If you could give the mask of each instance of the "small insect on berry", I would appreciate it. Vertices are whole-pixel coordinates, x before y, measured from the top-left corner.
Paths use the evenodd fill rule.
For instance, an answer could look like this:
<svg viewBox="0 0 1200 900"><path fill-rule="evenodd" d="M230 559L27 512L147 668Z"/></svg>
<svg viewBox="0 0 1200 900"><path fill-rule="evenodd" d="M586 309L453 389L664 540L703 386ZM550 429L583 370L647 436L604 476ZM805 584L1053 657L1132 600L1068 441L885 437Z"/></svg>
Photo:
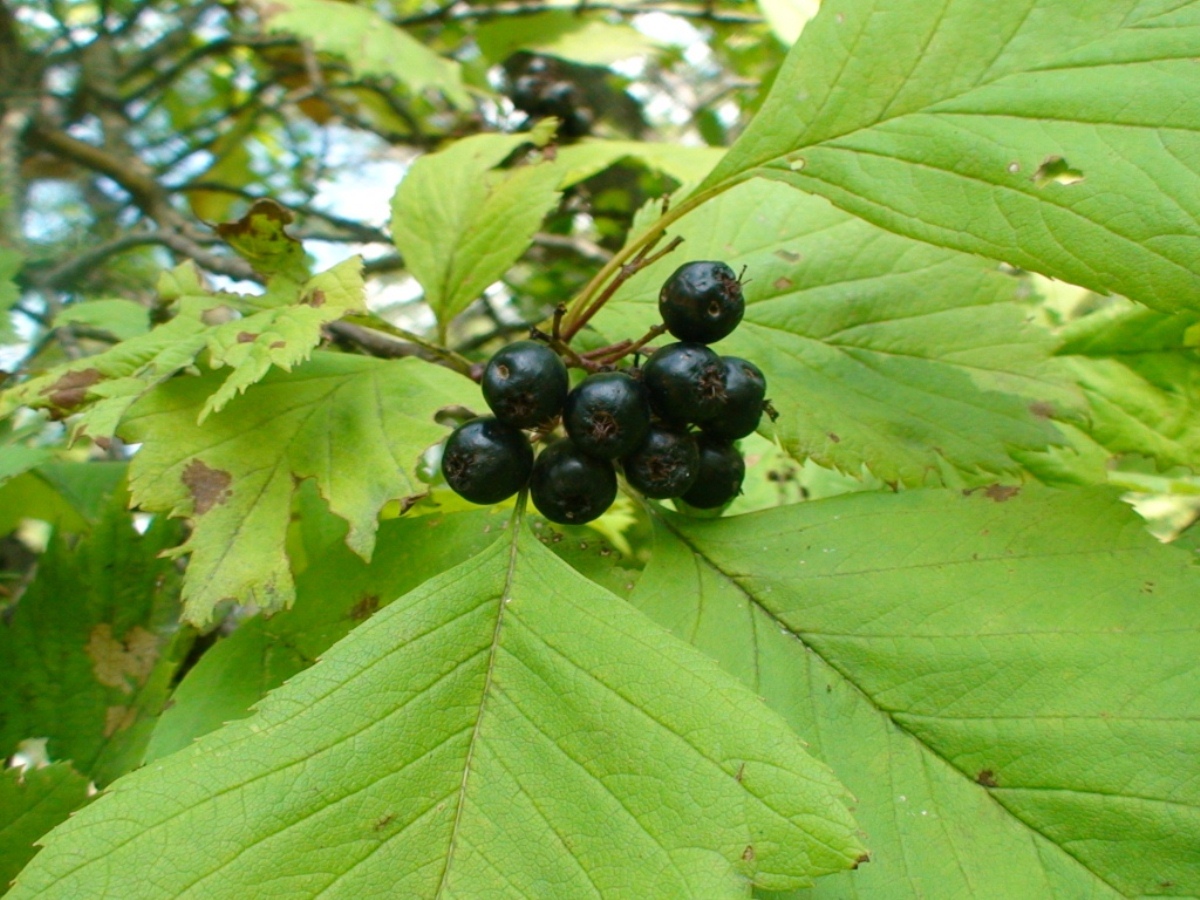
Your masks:
<svg viewBox="0 0 1200 900"><path fill-rule="evenodd" d="M707 344L721 340L733 331L743 318L745 307L741 280L727 264L714 261L693 261L680 266L664 283L659 296L659 312L670 333L680 340Z"/></svg>

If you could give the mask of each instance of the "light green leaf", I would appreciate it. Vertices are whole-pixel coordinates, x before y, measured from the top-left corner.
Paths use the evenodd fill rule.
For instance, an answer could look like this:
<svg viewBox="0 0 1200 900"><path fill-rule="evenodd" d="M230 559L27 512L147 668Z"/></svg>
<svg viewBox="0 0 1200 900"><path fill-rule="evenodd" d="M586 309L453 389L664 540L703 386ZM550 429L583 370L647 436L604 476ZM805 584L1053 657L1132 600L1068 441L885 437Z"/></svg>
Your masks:
<svg viewBox="0 0 1200 900"><path fill-rule="evenodd" d="M17 335L13 329L9 311L19 299L20 295L15 279L23 264L23 257L14 251L0 246L0 345L17 341Z"/></svg>
<svg viewBox="0 0 1200 900"><path fill-rule="evenodd" d="M420 283L444 333L447 323L478 298L483 290L502 276L527 248L544 217L558 200L561 171L547 161L500 170L494 168L526 143L543 144L552 136L553 120L544 120L532 133L517 135L480 135L460 140L443 151L418 158L401 182L392 201L392 235L408 269Z"/></svg>
<svg viewBox="0 0 1200 900"><path fill-rule="evenodd" d="M207 338L211 365L215 368L230 366L235 370L209 398L199 415L201 423L211 413L221 410L232 398L263 377L273 365L287 372L307 358L322 339L322 327L348 313L366 311L361 257L354 256L308 281L303 290L298 304L270 308L227 323L213 330Z"/></svg>
<svg viewBox="0 0 1200 900"><path fill-rule="evenodd" d="M1166 311L1200 307L1194 262L1200 251L1200 105L1193 103L1200 28L1187 16L1140 20L1146 6L1137 0L1019 0L1001 5L964 0L922 4L899 0L827 0L793 49L759 114L707 181L708 187L748 176L766 176L823 196L882 227L921 240L1005 261L1105 293L1115 292Z"/></svg>
<svg viewBox="0 0 1200 900"><path fill-rule="evenodd" d="M75 304L65 307L54 320L54 326L58 327L69 324L80 324L110 333L119 340L123 340L144 334L150 330L149 310L141 304L132 301L120 299L101 299Z"/></svg>
<svg viewBox="0 0 1200 900"><path fill-rule="evenodd" d="M111 497L119 490L126 496L121 484L127 468L124 462L59 462L40 459L37 464L0 486L0 536L17 529L22 519L29 518L47 522L64 531L79 532L87 530L104 515Z"/></svg>
<svg viewBox="0 0 1200 900"><path fill-rule="evenodd" d="M305 282L309 276L309 267L301 242L286 232L286 227L294 218L291 212L274 200L257 199L244 216L237 220L216 225L214 231L259 273L266 276L280 276L292 282Z"/></svg>
<svg viewBox="0 0 1200 900"><path fill-rule="evenodd" d="M519 537L501 542L402 598L349 635L314 666L264 700L258 713L136 773L54 832L15 888L13 898L98 896L119 877L130 900L200 892L209 897L261 895L282 885L298 896L531 897L745 898L749 879L774 889L803 885L816 875L848 868L861 854L838 785L775 714L716 665L562 563L522 528Z"/></svg>
<svg viewBox="0 0 1200 900"><path fill-rule="evenodd" d="M159 712L166 700L172 678L192 639L177 628L179 580L172 563L159 555L178 541L180 529L164 520L153 524L142 536L135 529L122 492L113 497L104 517L76 542L56 533L38 566L36 577L22 594L0 634L0 658L5 661L6 689L0 693L0 756L8 756L26 739L47 738L50 759L69 759L79 771L102 785L138 765Z"/></svg>
<svg viewBox="0 0 1200 900"><path fill-rule="evenodd" d="M50 460L53 456L53 452L50 448L42 447L34 447L17 444L0 444L0 485L28 470Z"/></svg>
<svg viewBox="0 0 1200 900"><path fill-rule="evenodd" d="M1194 312L1170 315L1130 305L1087 316L1064 330L1061 353L1067 356L1066 364L1084 391L1091 407L1086 429L1094 439L1114 454L1132 454L1154 458L1162 469L1183 465L1200 472L1200 360L1190 341L1200 319Z"/></svg>
<svg viewBox="0 0 1200 900"><path fill-rule="evenodd" d="M791 45L798 39L808 21L814 17L820 8L820 0L757 0L757 3L773 33L786 45Z"/></svg>
<svg viewBox="0 0 1200 900"><path fill-rule="evenodd" d="M551 11L517 17L502 17L481 24L476 30L475 37L481 51L492 64L502 63L512 54L520 50L556 57L585 65L606 66L619 60L651 54L656 48L656 41L628 25L612 24L584 15L575 9Z"/></svg>
<svg viewBox="0 0 1200 900"><path fill-rule="evenodd" d="M1112 492L1101 489L1051 490L1028 487L971 493L932 491L853 495L713 522L661 516L653 556L632 599L654 618L712 654L789 720L859 799L854 811L873 855L869 866L819 882L808 898L1101 898L1200 895L1200 758L1191 750L1200 734L1200 612L1195 601L1200 575L1187 552L1158 544Z"/></svg>
<svg viewBox="0 0 1200 900"><path fill-rule="evenodd" d="M450 515L382 521L372 559L368 564L341 543L314 560L297 580L295 606L270 617L254 617L206 652L173 693L171 705L159 721L146 754L147 762L169 754L228 722L246 716L264 695L312 664L355 626L426 580L479 553L501 534L511 515L510 509L494 508Z"/></svg>
<svg viewBox="0 0 1200 900"><path fill-rule="evenodd" d="M1053 344L1049 335L1029 322L1028 311L1017 303L1022 283L993 264L885 232L814 197L785 191L763 180L742 185L705 204L671 230L685 238L681 248L635 276L596 321L611 339L639 336L658 320L658 289L672 270L690 259L723 259L738 272L746 265L746 314L737 331L714 347L718 353L751 359L767 375L768 396L780 414L774 426L764 417L763 433L775 431L790 453L858 476L864 464L884 481L923 484L950 477L949 466L973 481L1020 470L1012 452L1045 447L1058 439L1047 417L1066 414L1080 401L1048 360Z"/></svg>
<svg viewBox="0 0 1200 900"><path fill-rule="evenodd" d="M37 852L34 842L87 801L88 780L75 771L68 763L57 763L49 766L23 771L17 768L0 768L0 896L5 893L9 884Z"/></svg>
<svg viewBox="0 0 1200 900"><path fill-rule="evenodd" d="M625 158L637 160L649 168L663 173L684 184L696 183L708 174L724 155L724 149L712 147L692 147L673 144L620 140L589 139L557 149L555 164L565 172L558 186L565 188L591 177Z"/></svg>
<svg viewBox="0 0 1200 900"><path fill-rule="evenodd" d="M471 107L471 100L463 85L461 68L458 63L442 57L371 9L335 0L258 0L257 4L270 31L293 33L311 41L316 49L344 57L358 76L392 77L416 94L429 89L441 91L451 103L463 109Z"/></svg>
<svg viewBox="0 0 1200 900"><path fill-rule="evenodd" d="M333 512L350 523L348 546L367 560L371 556L379 511L388 501L423 492L413 474L419 454L448 433L433 420L438 407L451 405L482 406L476 385L443 368L413 359L387 361L347 355L318 353L290 373L274 371L199 426L196 420L220 380L216 375L171 380L151 392L127 413L120 434L128 441L145 443L130 466L131 491L142 508L193 518L193 532L180 552L191 553L184 590L186 619L199 625L208 622L217 603L231 600L269 610L290 606L295 592L284 545L295 481L313 477Z"/></svg>

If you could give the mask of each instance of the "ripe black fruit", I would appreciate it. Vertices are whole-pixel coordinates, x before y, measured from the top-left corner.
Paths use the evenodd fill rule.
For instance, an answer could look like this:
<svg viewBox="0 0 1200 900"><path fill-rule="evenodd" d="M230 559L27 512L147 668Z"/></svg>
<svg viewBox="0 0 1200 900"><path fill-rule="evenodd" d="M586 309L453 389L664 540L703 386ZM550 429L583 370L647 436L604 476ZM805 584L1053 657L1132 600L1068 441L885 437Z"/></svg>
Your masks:
<svg viewBox="0 0 1200 900"><path fill-rule="evenodd" d="M570 438L561 438L541 452L535 461L530 481L531 496L536 507L547 519L560 524L582 524L593 520L605 512L615 499L617 488L616 476L612 463L587 455L574 445Z"/></svg>
<svg viewBox="0 0 1200 900"><path fill-rule="evenodd" d="M579 449L591 455L610 460L627 455L641 443L650 427L650 412L647 394L643 385L623 372L592 374L569 393L563 415L563 423L568 434Z"/></svg>
<svg viewBox="0 0 1200 900"><path fill-rule="evenodd" d="M533 428L553 420L561 411L568 392L568 377L565 365L555 352L546 345L530 340L512 343L498 351L487 364L481 380L482 391L489 406L500 420L517 428Z"/></svg>
<svg viewBox="0 0 1200 900"><path fill-rule="evenodd" d="M683 501L697 509L712 509L727 503L740 493L745 473L745 465L742 456L730 441L702 436L699 440L699 474L693 486L680 497Z"/></svg>
<svg viewBox="0 0 1200 900"><path fill-rule="evenodd" d="M662 348L653 354L643 367L643 380L654 408L665 420L677 422L704 422L717 416L724 406L726 397L723 368L719 357L703 344L689 343L673 343Z"/></svg>
<svg viewBox="0 0 1200 900"><path fill-rule="evenodd" d="M730 440L746 437L757 429L763 412L766 387L765 377L759 368L747 360L736 357L721 357L725 386L725 401L719 413L712 419L701 425L705 433Z"/></svg>
<svg viewBox="0 0 1200 900"><path fill-rule="evenodd" d="M670 333L681 341L711 343L719 340L731 333L742 320L745 304L740 281L728 264L712 261L696 261L684 264L671 275L664 284L659 294L659 312Z"/></svg>
<svg viewBox="0 0 1200 900"><path fill-rule="evenodd" d="M462 497L476 504L492 504L507 499L523 487L529 479L534 461L532 449L526 436L518 429L491 417L478 417L458 427L447 440L442 457L442 472L449 486Z"/></svg>
<svg viewBox="0 0 1200 900"><path fill-rule="evenodd" d="M690 489L698 477L700 458L696 440L691 434L652 427L641 445L622 461L626 479L629 484L648 498L663 499L680 496Z"/></svg>

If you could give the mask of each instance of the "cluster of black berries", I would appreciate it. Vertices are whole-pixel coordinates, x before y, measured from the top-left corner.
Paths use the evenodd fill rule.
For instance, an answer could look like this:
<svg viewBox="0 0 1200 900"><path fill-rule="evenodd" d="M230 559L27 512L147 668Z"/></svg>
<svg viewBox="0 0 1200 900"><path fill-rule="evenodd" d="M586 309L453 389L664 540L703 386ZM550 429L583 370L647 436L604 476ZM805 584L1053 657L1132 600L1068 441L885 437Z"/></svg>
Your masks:
<svg viewBox="0 0 1200 900"><path fill-rule="evenodd" d="M655 351L641 368L593 373L569 392L567 370L559 356L546 344L530 340L504 346L488 363L482 377L483 394L495 416L474 419L457 428L445 444L442 467L447 483L465 499L482 504L501 502L528 484L534 504L549 520L562 524L581 524L599 517L614 501L617 489L615 464L619 463L629 485L651 499L679 498L693 508L719 508L739 494L746 467L733 442L755 431L766 407L764 375L754 364L736 357L720 357L706 346L729 335L741 320L745 308L739 278L724 263L703 261L684 264L666 281L660 293L659 308L667 331L680 340ZM549 438L560 416L566 436L553 440L536 458L524 429L536 429L538 438Z"/></svg>
<svg viewBox="0 0 1200 900"><path fill-rule="evenodd" d="M559 137L574 138L588 134L594 122L595 117L581 88L569 78L564 66L550 57L532 56L522 62L510 76L511 82L510 98L515 108L527 114L531 122L552 115L560 120Z"/></svg>

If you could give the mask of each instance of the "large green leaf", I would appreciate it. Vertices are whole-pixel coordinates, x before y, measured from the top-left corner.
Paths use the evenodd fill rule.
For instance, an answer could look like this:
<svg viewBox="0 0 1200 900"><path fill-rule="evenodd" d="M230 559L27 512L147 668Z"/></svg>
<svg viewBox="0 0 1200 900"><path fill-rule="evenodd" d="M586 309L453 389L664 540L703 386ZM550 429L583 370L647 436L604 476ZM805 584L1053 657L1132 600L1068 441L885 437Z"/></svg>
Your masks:
<svg viewBox="0 0 1200 900"><path fill-rule="evenodd" d="M314 559L297 581L295 606L271 617L254 617L206 652L173 693L170 708L161 716L146 754L150 761L188 745L196 738L246 714L268 692L314 662L359 623L430 578L475 555L495 540L511 512L500 507L463 513L388 520L381 524L370 563L354 554L341 542Z"/></svg>
<svg viewBox="0 0 1200 900"><path fill-rule="evenodd" d="M1200 315L1190 313L1166 314L1143 308L1118 306L1106 312L1085 317L1064 331L1061 353L1068 356L1067 366L1086 394L1090 405L1088 432L1113 454L1134 454L1153 458L1162 469L1182 465L1200 472L1200 358L1194 344Z"/></svg>
<svg viewBox="0 0 1200 900"><path fill-rule="evenodd" d="M483 290L502 276L528 247L537 228L558 199L562 171L548 160L504 169L495 168L525 143L543 144L552 136L553 120L546 120L527 135L479 135L460 140L440 152L421 157L413 164L396 190L392 203L391 231L410 273L419 281L444 333L447 323L479 297Z"/></svg>
<svg viewBox="0 0 1200 900"><path fill-rule="evenodd" d="M155 522L143 536L136 531L121 494L112 500L106 514L87 535L73 542L57 534L37 567L37 575L0 627L0 654L7 684L0 694L0 756L9 756L24 739L48 738L48 753L53 760L70 759L78 770L103 785L139 764L154 723L166 700L172 678L191 639L177 628L179 580L172 563L159 556L179 539L179 528L165 521Z"/></svg>
<svg viewBox="0 0 1200 900"><path fill-rule="evenodd" d="M104 514L110 499L118 489L126 473L126 464L115 462L60 462L46 461L0 485L0 536L18 528L22 519L29 518L45 521L64 531L73 532L85 531Z"/></svg>
<svg viewBox="0 0 1200 900"><path fill-rule="evenodd" d="M654 555L632 598L649 614L713 655L783 714L852 791L873 861L852 874L821 881L810 898L1090 898L1200 895L1200 759L1193 750L1200 732L1200 575L1187 552L1158 544L1110 490L1082 489L1060 492L1028 487L971 492L915 491L897 495L859 494L712 522L659 516Z"/></svg>
<svg viewBox="0 0 1200 900"><path fill-rule="evenodd" d="M177 378L157 387L128 412L120 435L129 442L145 442L130 467L131 491L142 508L192 518L194 531L180 552L191 554L184 589L185 617L199 625L208 622L217 603L231 600L269 610L290 606L295 593L285 543L292 497L299 479L314 478L333 512L350 523L348 545L366 559L372 552L378 513L387 502L423 492L413 474L420 454L447 433L433 418L439 407L452 405L481 406L477 386L446 369L414 359L389 361L339 354L318 353L290 373L274 371L199 426L196 419L221 380L218 372L201 378Z"/></svg>
<svg viewBox="0 0 1200 900"><path fill-rule="evenodd" d="M767 374L769 399L780 413L774 428L791 454L857 474L864 463L882 479L914 484L938 481L947 463L969 477L1020 470L1010 452L1044 447L1057 439L1047 416L1064 413L1078 401L1046 361L1053 347L1049 335L1030 323L1027 310L1016 302L1023 284L982 260L893 235L822 201L756 180L725 193L682 220L675 230L686 239L680 249L636 276L596 321L613 338L638 336L657 321L658 288L673 269L689 259L722 259L738 270L747 266L746 314L738 330L715 346L718 352L749 358Z"/></svg>
<svg viewBox="0 0 1200 900"><path fill-rule="evenodd" d="M577 9L562 9L515 17L501 17L481 23L474 35L480 50L491 64L501 64L516 51L523 50L573 61L584 65L605 66L622 59L647 56L655 50L656 41L629 25L613 24L583 14Z"/></svg>
<svg viewBox="0 0 1200 900"><path fill-rule="evenodd" d="M37 852L34 842L59 823L87 800L88 781L65 762L23 771L17 768L0 768L0 896L5 893L11 881Z"/></svg>
<svg viewBox="0 0 1200 900"><path fill-rule="evenodd" d="M98 897L119 878L128 898L266 896L283 890L295 896L544 897L745 898L751 880L775 889L806 884L813 876L853 866L860 853L838 785L775 714L716 665L562 562L521 527L516 534L407 595L354 631L320 662L265 699L258 713L134 774L53 833L15 888L14 897Z"/></svg>
<svg viewBox="0 0 1200 900"><path fill-rule="evenodd" d="M827 197L845 209L898 233L1022 266L1106 293L1115 292L1166 310L1200 306L1194 262L1200 252L1200 105L1193 102L1200 29L1193 16L1153 17L1145 0L1016 0L1001 5L970 0L918 4L904 0L827 0L799 39L758 115L707 183L763 175Z"/></svg>
<svg viewBox="0 0 1200 900"><path fill-rule="evenodd" d="M417 94L431 88L440 91L456 106L467 109L472 102L463 85L461 67L457 62L442 57L372 9L334 0L259 0L259 5L269 30L290 32L309 40L316 49L344 57L355 73L361 76L391 77Z"/></svg>

